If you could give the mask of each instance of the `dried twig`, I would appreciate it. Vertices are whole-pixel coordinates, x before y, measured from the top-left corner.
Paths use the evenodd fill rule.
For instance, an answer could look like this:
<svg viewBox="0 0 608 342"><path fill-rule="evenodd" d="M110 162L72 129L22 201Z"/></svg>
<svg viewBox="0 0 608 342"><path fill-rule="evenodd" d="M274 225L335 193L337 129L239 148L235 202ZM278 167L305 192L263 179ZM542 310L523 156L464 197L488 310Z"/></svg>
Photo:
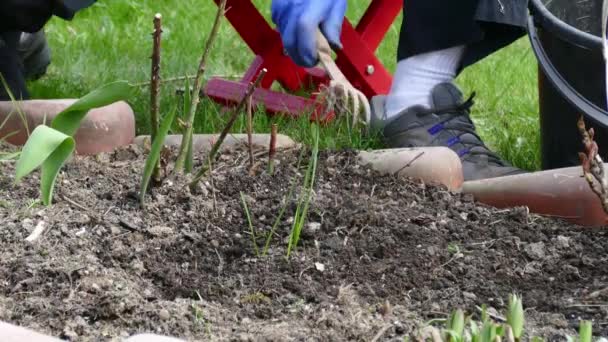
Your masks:
<svg viewBox="0 0 608 342"><path fill-rule="evenodd" d="M412 166L415 161L416 161L423 156L425 152L423 151L418 154L411 160L402 167L396 171L395 170L394 175L397 175L402 171L407 168Z"/></svg>
<svg viewBox="0 0 608 342"><path fill-rule="evenodd" d="M378 332L371 341L374 342L376 342L380 340L383 336L392 326L391 324L385 324Z"/></svg>
<svg viewBox="0 0 608 342"><path fill-rule="evenodd" d="M252 98L248 96L247 105L247 126L248 146L249 158L250 168L253 168L254 164L253 146L252 135Z"/></svg>
<svg viewBox="0 0 608 342"><path fill-rule="evenodd" d="M182 76L166 78L163 79L162 83L182 82L186 80L187 79L193 79L197 76L195 75L185 75L187 76ZM145 87L150 86L151 82L150 81L147 81L143 82L133 83L134 88L135 87Z"/></svg>
<svg viewBox="0 0 608 342"><path fill-rule="evenodd" d="M200 96L197 95L201 92L203 80L203 75L206 69L206 62L211 50L211 47L219 29L219 25L226 12L226 6L227 0L222 0L219 5L212 29L206 43L205 49L200 61L195 80L193 94L191 97L191 104L187 119L185 132L183 136L178 156L175 163L174 172L180 172L183 170L188 152L188 147L192 138L195 115L200 101Z"/></svg>
<svg viewBox="0 0 608 342"><path fill-rule="evenodd" d="M266 74L268 70L263 69L258 76L255 82L251 83L248 88L243 98L234 110L230 117L228 122L221 133L217 140L214 144L209 154L209 160L213 161L226 137L228 135L238 116L243 110L247 101L252 95L254 91L257 87ZM209 169L209 166L203 166L196 174L191 182L190 181L189 187L191 188L195 187L198 182L203 178Z"/></svg>
<svg viewBox="0 0 608 342"><path fill-rule="evenodd" d="M608 178L604 168L604 163L598 152L599 149L597 144L594 140L594 131L592 127L587 131L583 117L580 117L578 121L578 129L583 138L583 143L585 152L579 152L579 156L581 161L584 176L593 192L598 196L605 212L608 213Z"/></svg>
<svg viewBox="0 0 608 342"><path fill-rule="evenodd" d="M270 143L268 157L268 173L271 175L275 174L274 173L274 157L276 153L276 149L277 129L277 125L272 123L271 130Z"/></svg>
<svg viewBox="0 0 608 342"><path fill-rule="evenodd" d="M154 141L158 133L159 125L160 90L160 66L162 23L161 24L162 17L160 13L157 13L154 18L153 49L151 67L150 96L150 113L151 135L151 140ZM160 183L160 157L154 167L152 178L156 183Z"/></svg>

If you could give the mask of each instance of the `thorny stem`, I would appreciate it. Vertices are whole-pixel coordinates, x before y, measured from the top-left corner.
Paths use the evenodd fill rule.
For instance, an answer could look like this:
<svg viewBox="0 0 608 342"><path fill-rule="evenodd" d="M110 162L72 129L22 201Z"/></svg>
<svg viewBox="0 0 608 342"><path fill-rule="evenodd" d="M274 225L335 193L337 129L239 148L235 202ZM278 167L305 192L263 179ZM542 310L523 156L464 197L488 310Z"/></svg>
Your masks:
<svg viewBox="0 0 608 342"><path fill-rule="evenodd" d="M269 148L268 163L268 173L271 175L275 174L274 173L274 157L276 153L276 148L277 130L277 126L276 124L272 124L271 129L270 144Z"/></svg>
<svg viewBox="0 0 608 342"><path fill-rule="evenodd" d="M182 82L188 79L194 79L197 75L186 75L184 76L180 76L165 78L163 79L163 83ZM217 74L209 76L214 78L237 79L241 79L243 75L232 75ZM142 87L150 85L150 81L142 81L144 82L132 83L133 87ZM176 89L176 94L182 94L185 89L180 88Z"/></svg>
<svg viewBox="0 0 608 342"><path fill-rule="evenodd" d="M151 135L151 141L155 140L158 134L159 124L160 90L160 75L161 53L161 40L162 28L161 24L162 17L160 13L157 13L154 18L153 49L151 67L150 96L150 113ZM153 175L154 182L160 182L160 157L154 166Z"/></svg>
<svg viewBox="0 0 608 342"><path fill-rule="evenodd" d="M585 153L581 152L579 154L581 161L584 176L593 192L598 196L605 212L608 213L608 178L604 168L604 162L598 153L599 149L597 144L594 140L594 131L592 127L587 131L583 117L580 117L578 121L578 129L583 138L583 142Z"/></svg>
<svg viewBox="0 0 608 342"><path fill-rule="evenodd" d="M206 67L206 62L211 50L211 47L219 29L221 18L225 15L225 11L227 0L222 0L219 5L212 29L206 43L205 49L200 61L195 80L193 92L191 98L191 104L186 123L186 128L182 140L178 156L175 163L174 172L180 172L183 170L193 132L193 125L197 108L200 101L200 97L199 95L202 87L203 77ZM189 92L189 89L184 90Z"/></svg>
<svg viewBox="0 0 608 342"><path fill-rule="evenodd" d="M217 140L214 144L209 154L209 160L213 161L215 158L223 142L230 131L239 114L243 111L245 105L259 84L266 74L267 70L263 69L258 76L255 82L251 83L248 88L243 98L234 110L230 117L228 122L221 133ZM189 185L191 189L195 187L198 182L204 177L209 168L208 166L203 166L197 173Z"/></svg>
<svg viewBox="0 0 608 342"><path fill-rule="evenodd" d="M250 167L253 168L254 164L253 146L252 135L252 99L250 95L247 100L247 125L248 147Z"/></svg>

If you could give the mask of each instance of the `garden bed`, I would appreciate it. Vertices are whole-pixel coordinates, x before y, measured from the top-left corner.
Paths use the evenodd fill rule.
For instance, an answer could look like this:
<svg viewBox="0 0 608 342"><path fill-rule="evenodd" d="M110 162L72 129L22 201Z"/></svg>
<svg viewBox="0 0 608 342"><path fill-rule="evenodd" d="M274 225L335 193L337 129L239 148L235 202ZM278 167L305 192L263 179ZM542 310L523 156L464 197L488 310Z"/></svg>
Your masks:
<svg viewBox="0 0 608 342"><path fill-rule="evenodd" d="M286 260L287 241L297 202L291 200L266 256L256 256L240 194L244 193L261 249L294 179L301 180L306 171L307 152L298 171L299 150L293 149L279 153L274 177L265 173L265 156L256 172L250 172L245 151L223 154L215 164L213 173L193 195L176 179L151 190L145 210L140 209L137 191L146 154L134 146L94 157L77 157L66 165L57 181L54 206L46 208L33 202L39 197L38 172L14 186L12 163L0 163L0 320L71 340L107 339L149 332L195 340L304 340L332 341L347 340L371 340L380 333L380 340L399 340L429 320L444 317L457 307L478 315L478 307L484 304L503 313L509 293L522 294L529 332L553 340L563 340L564 333L574 334L580 318L593 320L595 334L608 335L608 240L606 231L582 228L559 221L531 215L524 208L497 210L474 203L471 198L418 182L380 175L357 164L355 152L321 153L310 213L297 250ZM45 233L33 243L25 240L43 220Z"/></svg>

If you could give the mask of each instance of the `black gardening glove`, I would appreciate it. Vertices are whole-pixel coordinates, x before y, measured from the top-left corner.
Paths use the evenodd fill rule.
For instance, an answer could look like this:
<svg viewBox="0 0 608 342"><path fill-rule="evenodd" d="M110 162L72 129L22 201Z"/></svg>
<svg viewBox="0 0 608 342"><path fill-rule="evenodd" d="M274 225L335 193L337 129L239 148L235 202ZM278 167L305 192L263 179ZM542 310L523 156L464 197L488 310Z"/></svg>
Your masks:
<svg viewBox="0 0 608 342"><path fill-rule="evenodd" d="M53 11L53 15L60 17L66 20L71 20L74 16L76 12L82 9L86 8L90 6L96 2L96 0L55 0L55 6Z"/></svg>
<svg viewBox="0 0 608 342"><path fill-rule="evenodd" d="M48 21L54 15L67 20L71 20L77 11L93 4L97 0L0 0L0 32L21 31L32 33L40 30Z"/></svg>

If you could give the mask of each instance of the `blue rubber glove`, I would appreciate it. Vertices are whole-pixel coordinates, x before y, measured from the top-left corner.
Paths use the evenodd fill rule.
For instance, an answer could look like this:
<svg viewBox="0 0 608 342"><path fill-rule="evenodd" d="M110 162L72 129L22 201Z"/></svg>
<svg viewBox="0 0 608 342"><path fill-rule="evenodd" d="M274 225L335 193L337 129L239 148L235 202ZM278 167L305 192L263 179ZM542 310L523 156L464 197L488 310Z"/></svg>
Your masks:
<svg viewBox="0 0 608 342"><path fill-rule="evenodd" d="M284 47L291 58L296 64L305 67L312 67L318 63L316 34L319 27L333 49L341 49L340 35L347 6L347 0L273 0L271 5L272 21L276 24L281 36Z"/></svg>

